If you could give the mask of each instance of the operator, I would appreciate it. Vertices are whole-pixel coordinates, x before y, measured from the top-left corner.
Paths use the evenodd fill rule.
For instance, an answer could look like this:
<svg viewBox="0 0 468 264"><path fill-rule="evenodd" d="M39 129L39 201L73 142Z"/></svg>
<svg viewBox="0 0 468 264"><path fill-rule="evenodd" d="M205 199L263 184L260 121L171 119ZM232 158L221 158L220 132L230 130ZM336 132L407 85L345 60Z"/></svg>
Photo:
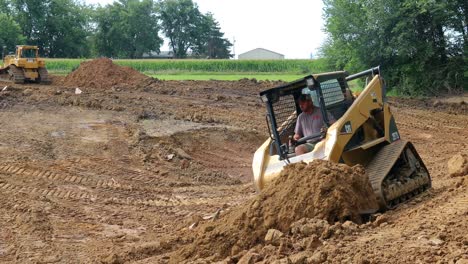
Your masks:
<svg viewBox="0 0 468 264"><path fill-rule="evenodd" d="M326 129L320 108L315 106L309 94L301 94L298 101L302 113L298 116L294 133L293 140L296 141L304 137L305 137L320 133L326 133ZM316 143L310 143L308 142L303 144L296 147L295 150L296 155L304 154L313 150ZM328 119L330 124L334 123L335 121L334 117L328 112L327 113Z"/></svg>

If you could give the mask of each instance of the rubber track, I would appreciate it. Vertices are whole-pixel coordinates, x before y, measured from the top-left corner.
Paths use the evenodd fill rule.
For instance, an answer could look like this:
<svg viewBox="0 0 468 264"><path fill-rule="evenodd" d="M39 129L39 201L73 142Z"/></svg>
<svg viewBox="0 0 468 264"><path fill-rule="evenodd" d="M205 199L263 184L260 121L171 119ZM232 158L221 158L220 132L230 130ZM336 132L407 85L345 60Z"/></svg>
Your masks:
<svg viewBox="0 0 468 264"><path fill-rule="evenodd" d="M404 140L400 140L393 143L382 148L366 167L366 171L373 189L376 195L381 209L387 209L387 204L383 195L382 184L384 179L390 171L392 167L395 163L408 142Z"/></svg>
<svg viewBox="0 0 468 264"><path fill-rule="evenodd" d="M429 173L423 162L413 146L410 142L403 140L399 140L385 146L375 155L373 160L366 166L366 169L370 182L378 200L380 209L384 211L388 209L391 209L398 204L408 200L431 187L431 182ZM390 172L390 171L400 156L407 147L413 154L415 158L419 160L421 168L427 173L428 181L427 183L418 182L420 185L415 188L414 185L414 181L409 185L402 185L398 187L401 193L396 197L392 198L391 202L386 200L382 188L383 183Z"/></svg>

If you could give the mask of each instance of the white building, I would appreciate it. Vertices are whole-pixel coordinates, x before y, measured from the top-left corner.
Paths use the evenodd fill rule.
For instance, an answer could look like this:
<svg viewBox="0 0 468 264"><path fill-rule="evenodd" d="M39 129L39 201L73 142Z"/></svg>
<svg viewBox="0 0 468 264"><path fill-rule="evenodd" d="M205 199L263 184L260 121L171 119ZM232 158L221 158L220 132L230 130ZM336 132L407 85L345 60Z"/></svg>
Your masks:
<svg viewBox="0 0 468 264"><path fill-rule="evenodd" d="M261 60L264 59L268 60L275 59L284 59L285 57L284 55L276 52L261 48L258 48L254 49L238 55L238 59L257 59Z"/></svg>

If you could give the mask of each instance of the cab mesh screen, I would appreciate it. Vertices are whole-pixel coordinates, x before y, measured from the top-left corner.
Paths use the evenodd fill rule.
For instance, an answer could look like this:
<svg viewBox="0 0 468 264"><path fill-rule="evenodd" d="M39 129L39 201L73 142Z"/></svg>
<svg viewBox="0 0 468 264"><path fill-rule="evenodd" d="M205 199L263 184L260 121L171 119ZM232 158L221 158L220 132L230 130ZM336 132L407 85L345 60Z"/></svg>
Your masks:
<svg viewBox="0 0 468 264"><path fill-rule="evenodd" d="M337 79L333 79L321 83L320 85L321 85L322 92L326 106L332 105L339 102L342 102L345 98L341 87L345 85L343 80L340 87L340 83Z"/></svg>
<svg viewBox="0 0 468 264"><path fill-rule="evenodd" d="M279 100L271 104L275 119L276 123L276 129L279 135L282 142L280 143L284 143L286 136L293 134L297 118L296 107L294 96L290 94L279 97ZM345 99L342 88L346 85L335 79L333 79L320 83L326 107L327 106L333 105L344 101ZM315 90L307 92L311 95L314 102L314 105L318 106L318 99ZM273 135L270 136L274 137Z"/></svg>
<svg viewBox="0 0 468 264"><path fill-rule="evenodd" d="M293 95L288 95L280 97L278 101L272 104L273 111L277 127L278 136L287 135L291 128L294 129L297 118L295 102Z"/></svg>

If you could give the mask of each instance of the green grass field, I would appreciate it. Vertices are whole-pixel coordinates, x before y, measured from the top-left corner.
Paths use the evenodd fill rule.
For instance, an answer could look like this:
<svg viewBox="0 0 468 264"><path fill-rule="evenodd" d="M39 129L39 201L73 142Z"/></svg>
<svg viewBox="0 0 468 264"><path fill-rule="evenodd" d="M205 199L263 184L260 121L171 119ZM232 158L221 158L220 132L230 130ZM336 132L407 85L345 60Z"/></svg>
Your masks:
<svg viewBox="0 0 468 264"><path fill-rule="evenodd" d="M298 74L286 74L282 73L272 74L246 73L213 73L207 72L205 73L189 73L167 74L163 73L155 74L147 74L149 76L163 80L218 80L235 81L246 78L248 79L265 80L275 81L279 80L284 81L291 81L296 80L305 76Z"/></svg>
<svg viewBox="0 0 468 264"><path fill-rule="evenodd" d="M130 67L152 77L164 80L239 80L244 78L262 80L275 80L290 81L295 80L309 74L327 71L324 61L320 59L314 60L192 60L188 59L180 60L165 60L145 59L129 60L113 60L116 64ZM60 75L65 75L78 68L80 63L87 60L83 59L46 59L47 67L50 73Z"/></svg>

